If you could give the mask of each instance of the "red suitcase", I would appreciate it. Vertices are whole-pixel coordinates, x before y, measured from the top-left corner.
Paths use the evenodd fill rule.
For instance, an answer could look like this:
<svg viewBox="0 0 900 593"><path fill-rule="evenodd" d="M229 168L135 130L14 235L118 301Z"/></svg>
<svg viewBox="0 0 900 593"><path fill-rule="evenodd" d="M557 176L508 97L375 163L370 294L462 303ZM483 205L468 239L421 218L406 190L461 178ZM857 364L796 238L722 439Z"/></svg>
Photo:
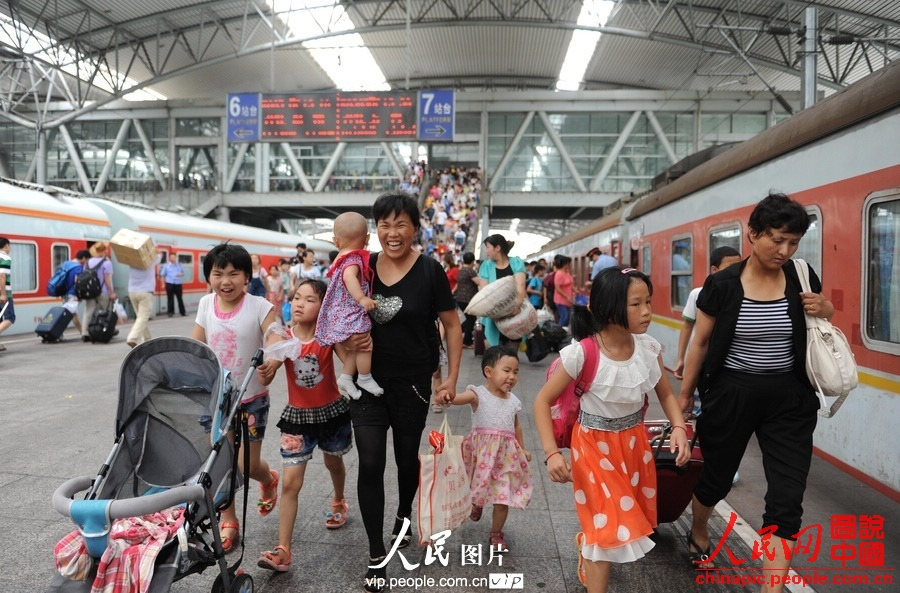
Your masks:
<svg viewBox="0 0 900 593"><path fill-rule="evenodd" d="M669 435L671 427L667 420L651 420L643 422L654 456L657 475L657 520L659 524L673 522L679 518L690 502L694 488L699 478L703 465L702 451L695 435L694 428L691 424L687 424L687 437L692 446L691 459L682 467L675 466L675 455L669 451Z"/></svg>

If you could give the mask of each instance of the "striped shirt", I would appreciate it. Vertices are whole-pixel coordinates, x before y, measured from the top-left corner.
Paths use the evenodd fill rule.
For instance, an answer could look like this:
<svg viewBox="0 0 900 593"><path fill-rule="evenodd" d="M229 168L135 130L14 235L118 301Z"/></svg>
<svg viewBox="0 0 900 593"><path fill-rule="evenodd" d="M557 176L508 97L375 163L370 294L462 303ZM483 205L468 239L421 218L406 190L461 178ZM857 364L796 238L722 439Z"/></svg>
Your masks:
<svg viewBox="0 0 900 593"><path fill-rule="evenodd" d="M794 359L792 348L792 325L788 313L788 302L786 297L775 301L756 301L743 298L732 342L724 362L724 368L751 373L773 373L788 372L792 370Z"/></svg>
<svg viewBox="0 0 900 593"><path fill-rule="evenodd" d="M6 289L6 296L12 296L11 285L11 259L10 255L0 250L0 282L4 282Z"/></svg>

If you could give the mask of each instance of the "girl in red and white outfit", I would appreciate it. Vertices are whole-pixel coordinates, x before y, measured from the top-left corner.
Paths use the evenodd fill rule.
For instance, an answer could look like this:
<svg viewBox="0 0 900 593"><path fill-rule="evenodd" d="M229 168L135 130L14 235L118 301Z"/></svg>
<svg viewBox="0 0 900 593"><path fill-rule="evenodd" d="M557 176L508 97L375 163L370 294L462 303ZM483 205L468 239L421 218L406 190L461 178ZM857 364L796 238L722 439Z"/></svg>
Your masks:
<svg viewBox="0 0 900 593"><path fill-rule="evenodd" d="M576 342L560 351L561 364L538 394L534 405L536 426L543 446L548 473L552 481L562 483L572 481L577 511L582 530L576 537L579 553L579 577L590 593L605 593L608 587L611 563L631 562L642 558L654 545L649 536L656 525L656 477L653 457L642 423L642 407L645 393L655 390L666 416L672 424L671 451L677 451L676 463L681 466L688 461L690 454L681 410L669 383L664 379L660 344L645 333L651 320L650 300L652 285L646 275L632 268L612 267L604 270L593 280L589 309L577 308L574 320L576 334L595 336L600 354L597 371L593 382L581 397L579 418L573 429L571 443L571 463L561 454L554 441L550 408L568 383L578 376L584 364L584 349Z"/></svg>
<svg viewBox="0 0 900 593"><path fill-rule="evenodd" d="M298 499L304 480L306 466L316 447L322 450L324 463L331 476L333 491L330 511L325 516L325 528L338 529L346 523L349 506L344 497L346 471L342 456L352 448L349 403L338 393L333 364L333 347L321 344L314 337L318 316L326 290L324 282L314 279L301 279L291 302L291 326L283 336L283 340L271 343L265 347L265 359L285 362L288 391L288 401L277 424L281 432L280 450L283 464L282 493L279 509L279 543L270 551L264 551L257 563L259 567L284 572L290 570L292 537L298 508ZM277 366L260 373L261 379L267 384L274 378Z"/></svg>

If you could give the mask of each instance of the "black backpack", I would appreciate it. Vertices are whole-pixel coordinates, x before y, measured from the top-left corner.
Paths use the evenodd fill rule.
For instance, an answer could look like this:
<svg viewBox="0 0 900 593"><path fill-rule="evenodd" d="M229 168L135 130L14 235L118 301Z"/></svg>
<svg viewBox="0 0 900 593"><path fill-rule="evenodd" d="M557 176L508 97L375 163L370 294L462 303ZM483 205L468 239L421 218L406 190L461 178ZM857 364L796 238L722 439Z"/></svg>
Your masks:
<svg viewBox="0 0 900 593"><path fill-rule="evenodd" d="M85 267L83 271L76 276L74 283L74 288L75 296L80 299L90 299L97 298L102 292L102 285L99 277L97 271L103 264L107 260L104 257L95 267Z"/></svg>

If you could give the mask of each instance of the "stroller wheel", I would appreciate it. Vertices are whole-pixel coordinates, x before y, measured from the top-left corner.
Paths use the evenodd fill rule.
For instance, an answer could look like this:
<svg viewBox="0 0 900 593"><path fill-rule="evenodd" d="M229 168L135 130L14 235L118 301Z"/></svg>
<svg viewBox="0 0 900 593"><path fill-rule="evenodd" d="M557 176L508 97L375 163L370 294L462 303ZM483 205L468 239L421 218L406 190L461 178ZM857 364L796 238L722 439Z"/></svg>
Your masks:
<svg viewBox="0 0 900 593"><path fill-rule="evenodd" d="M231 586L227 591L223 588L221 576L217 577L212 586L212 593L253 593L254 589L253 581L251 576L242 572L234 575L231 581Z"/></svg>

